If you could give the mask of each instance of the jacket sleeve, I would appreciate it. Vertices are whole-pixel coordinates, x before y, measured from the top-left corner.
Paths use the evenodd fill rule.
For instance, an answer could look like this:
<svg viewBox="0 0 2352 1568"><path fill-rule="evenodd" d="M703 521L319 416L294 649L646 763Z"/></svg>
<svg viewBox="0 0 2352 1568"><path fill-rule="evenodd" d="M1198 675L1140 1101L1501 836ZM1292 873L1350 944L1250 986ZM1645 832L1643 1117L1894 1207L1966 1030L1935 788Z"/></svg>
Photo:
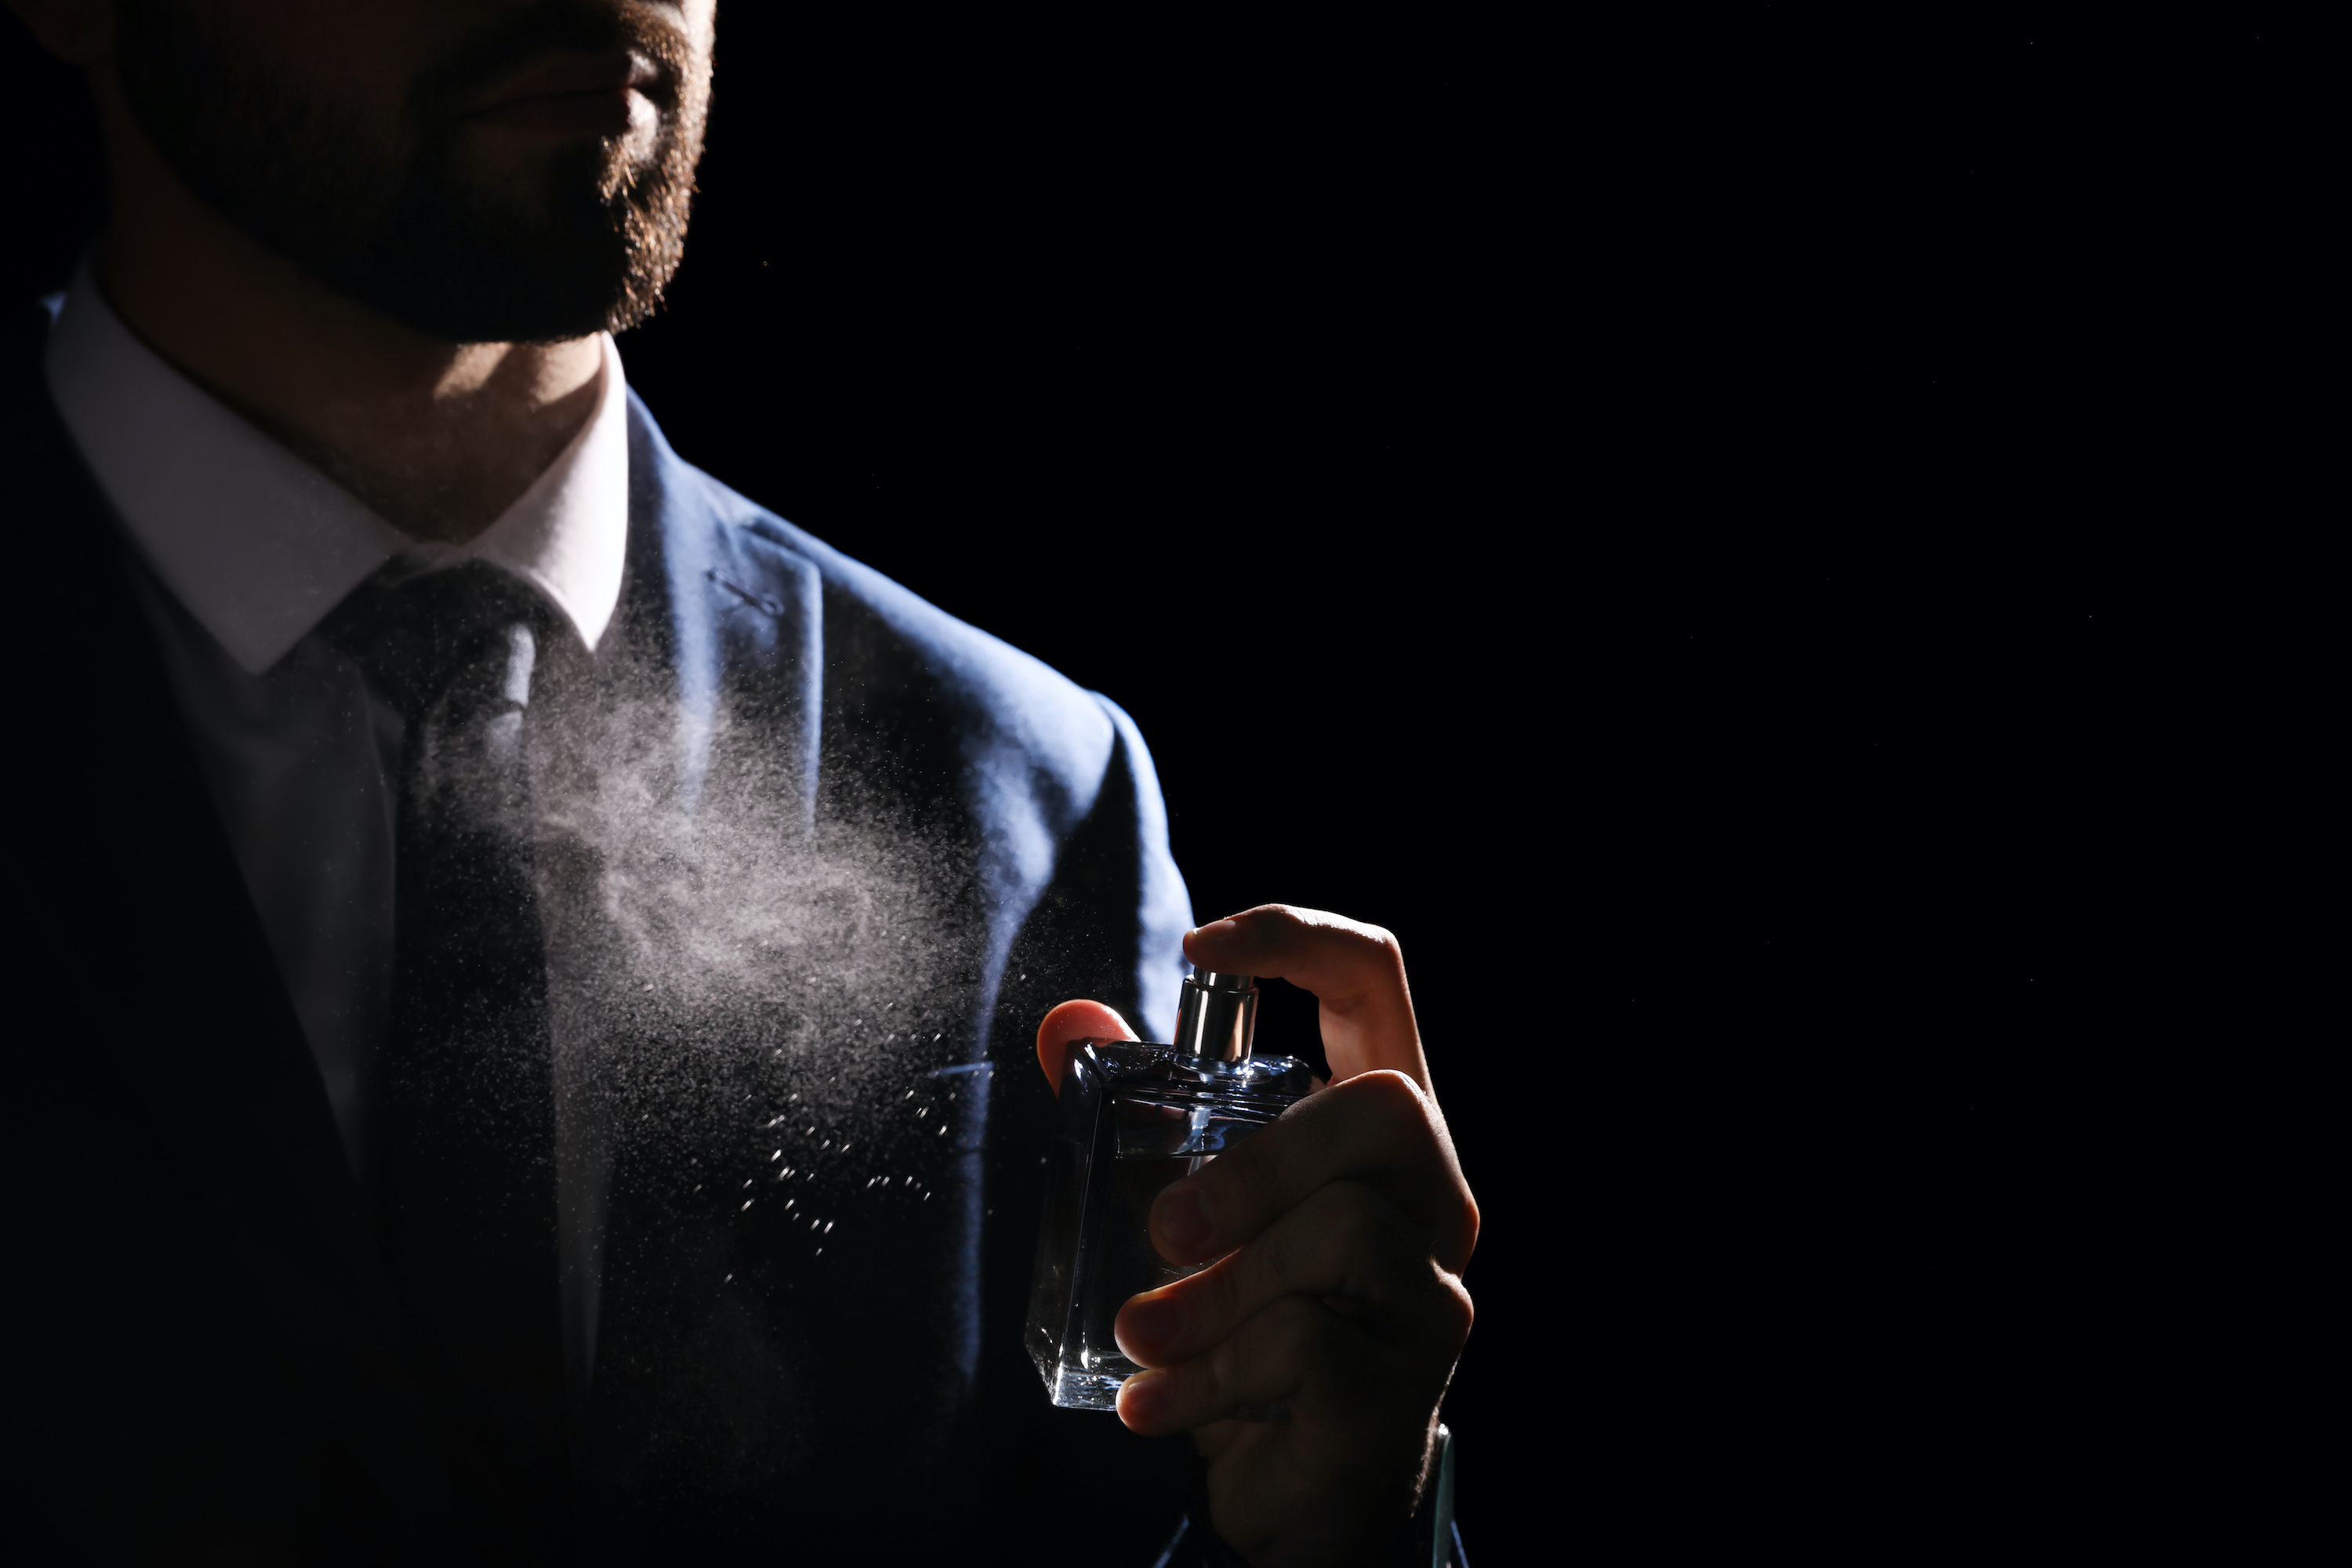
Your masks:
<svg viewBox="0 0 2352 1568"><path fill-rule="evenodd" d="M1080 998L1100 1001L1118 1009L1142 1038L1166 1040L1173 1028L1179 986L1187 971L1181 942L1192 920L1189 894L1170 850L1167 812L1149 751L1131 719L1108 699L1094 697L1112 721L1115 738L1093 806L1060 845L1052 878L1013 944L991 1036L992 1059L1032 1060L1035 1031L1045 1013L1061 1001Z"/></svg>
<svg viewBox="0 0 2352 1568"><path fill-rule="evenodd" d="M989 1545L975 1560L1145 1566L1159 1559L1186 1505L1190 1438L1143 1440L1108 1414L1054 1409L1024 1346L1028 1289L1044 1198L1041 1163L1052 1133L1055 1099L1035 1058L1036 1029L1045 1011L1065 999L1096 999L1118 1009L1144 1038L1168 1038L1184 967L1180 946L1192 910L1169 847L1167 816L1150 756L1131 719L1108 700L1097 696L1116 733L1092 806L1061 840L1049 882L1013 939L990 1032L992 1079L986 1149L980 1418L984 1424L983 1526Z"/></svg>
<svg viewBox="0 0 2352 1568"><path fill-rule="evenodd" d="M1034 1055L1037 1025L1057 1002L1083 996L1116 1006L1144 1038L1169 1039L1184 964L1180 946L1193 912L1169 847L1168 816L1150 753L1130 717L1097 694L1117 734L1094 807L1061 845L1051 882L1015 939L991 1036L995 1084L990 1136L988 1286L983 1410L1004 1441L994 1448L1005 1473L988 1491L1005 1505L990 1510L990 1549L1034 1563L1133 1563L1136 1568L1244 1568L1210 1524L1203 1470L1187 1436L1150 1441L1134 1436L1110 1415L1053 1410L1021 1346L1042 1190L1037 1168L1050 1131L1053 1098ZM1464 1563L1452 1514L1450 1472L1379 1553L1381 1568Z"/></svg>

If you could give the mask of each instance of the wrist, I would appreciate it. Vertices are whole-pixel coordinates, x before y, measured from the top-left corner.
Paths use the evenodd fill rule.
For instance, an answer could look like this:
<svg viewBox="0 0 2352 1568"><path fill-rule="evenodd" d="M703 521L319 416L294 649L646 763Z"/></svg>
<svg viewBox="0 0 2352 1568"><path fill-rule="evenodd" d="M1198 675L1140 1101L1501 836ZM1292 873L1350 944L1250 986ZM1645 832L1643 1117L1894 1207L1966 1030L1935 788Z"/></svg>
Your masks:
<svg viewBox="0 0 2352 1568"><path fill-rule="evenodd" d="M1416 1510L1383 1535L1367 1543L1360 1561L1370 1568L1465 1568L1454 1516L1455 1445L1450 1429L1442 1423L1435 1427L1433 1457ZM1186 1527L1163 1561L1163 1568L1253 1568L1252 1564L1214 1527L1207 1485L1207 1466L1195 1456L1187 1503Z"/></svg>

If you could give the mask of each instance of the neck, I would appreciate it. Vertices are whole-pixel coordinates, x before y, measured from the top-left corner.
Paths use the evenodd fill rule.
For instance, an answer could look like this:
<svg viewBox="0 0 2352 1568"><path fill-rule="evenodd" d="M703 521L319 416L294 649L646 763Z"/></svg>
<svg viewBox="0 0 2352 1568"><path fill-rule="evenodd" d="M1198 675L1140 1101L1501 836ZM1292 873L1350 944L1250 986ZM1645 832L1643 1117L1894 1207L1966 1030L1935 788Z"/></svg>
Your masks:
<svg viewBox="0 0 2352 1568"><path fill-rule="evenodd" d="M598 336L550 344L449 342L420 334L339 294L256 242L204 204L168 169L129 114L110 66L97 68L92 81L108 143L114 216L97 266L110 303L123 321L159 353L413 537L461 543L484 531L544 471L593 414L600 395L603 347Z"/></svg>

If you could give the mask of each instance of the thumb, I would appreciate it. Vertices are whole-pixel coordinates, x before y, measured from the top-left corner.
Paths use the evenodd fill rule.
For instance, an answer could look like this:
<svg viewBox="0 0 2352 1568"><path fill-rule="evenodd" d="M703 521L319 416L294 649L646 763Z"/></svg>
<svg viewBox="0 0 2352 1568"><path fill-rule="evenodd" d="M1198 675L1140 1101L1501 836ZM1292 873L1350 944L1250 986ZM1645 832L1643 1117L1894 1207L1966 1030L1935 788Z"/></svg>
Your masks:
<svg viewBox="0 0 2352 1568"><path fill-rule="evenodd" d="M1036 1047L1039 1062L1056 1097L1064 1075L1070 1047L1087 1039L1135 1039L1139 1038L1118 1011L1097 1002L1074 999L1061 1004L1048 1013L1039 1027Z"/></svg>

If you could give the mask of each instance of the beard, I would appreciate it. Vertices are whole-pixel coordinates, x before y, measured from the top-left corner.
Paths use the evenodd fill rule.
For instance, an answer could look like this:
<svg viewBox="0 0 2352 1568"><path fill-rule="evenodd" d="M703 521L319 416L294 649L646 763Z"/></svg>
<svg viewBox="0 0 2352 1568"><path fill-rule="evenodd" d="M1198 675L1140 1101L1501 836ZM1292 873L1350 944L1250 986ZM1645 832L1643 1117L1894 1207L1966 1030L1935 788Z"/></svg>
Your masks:
<svg viewBox="0 0 2352 1568"><path fill-rule="evenodd" d="M130 111L173 173L229 222L337 291L422 333L453 342L557 342L634 326L654 312L681 258L709 102L710 60L673 29L647 17L572 0L545 0L496 21L426 64L409 85L396 125L384 125L327 97L197 18L186 0L121 0L116 59ZM664 67L664 84L654 89L658 127L649 152L617 135L556 147L525 180L499 179L467 156L466 110L485 86L555 50L600 51L627 46Z"/></svg>

